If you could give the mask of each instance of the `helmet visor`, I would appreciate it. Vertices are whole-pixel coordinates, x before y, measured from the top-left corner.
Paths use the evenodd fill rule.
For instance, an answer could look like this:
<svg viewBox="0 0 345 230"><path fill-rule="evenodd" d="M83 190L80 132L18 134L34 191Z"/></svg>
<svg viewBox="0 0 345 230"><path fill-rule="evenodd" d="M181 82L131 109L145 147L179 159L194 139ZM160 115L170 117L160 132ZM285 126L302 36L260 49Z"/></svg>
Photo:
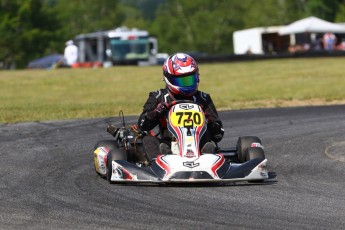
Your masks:
<svg viewBox="0 0 345 230"><path fill-rule="evenodd" d="M167 79L170 81L171 85L172 84L179 87L186 87L195 86L197 83L197 73L192 74L194 75L190 75L179 77L172 77L172 76Z"/></svg>

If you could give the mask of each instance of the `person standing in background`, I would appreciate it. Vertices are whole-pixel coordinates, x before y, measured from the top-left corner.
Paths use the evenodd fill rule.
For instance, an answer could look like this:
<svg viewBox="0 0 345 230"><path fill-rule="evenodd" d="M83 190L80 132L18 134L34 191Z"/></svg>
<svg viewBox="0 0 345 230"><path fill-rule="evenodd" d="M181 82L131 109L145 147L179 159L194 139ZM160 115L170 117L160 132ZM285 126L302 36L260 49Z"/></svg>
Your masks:
<svg viewBox="0 0 345 230"><path fill-rule="evenodd" d="M74 44L72 40L70 40L66 42L66 47L64 51L64 57L68 65L71 66L75 63L77 62L78 58L78 47Z"/></svg>
<svg viewBox="0 0 345 230"><path fill-rule="evenodd" d="M336 43L337 39L335 35L333 33L327 32L328 33L324 34L323 39L323 46L325 50L330 51L334 50L335 48Z"/></svg>

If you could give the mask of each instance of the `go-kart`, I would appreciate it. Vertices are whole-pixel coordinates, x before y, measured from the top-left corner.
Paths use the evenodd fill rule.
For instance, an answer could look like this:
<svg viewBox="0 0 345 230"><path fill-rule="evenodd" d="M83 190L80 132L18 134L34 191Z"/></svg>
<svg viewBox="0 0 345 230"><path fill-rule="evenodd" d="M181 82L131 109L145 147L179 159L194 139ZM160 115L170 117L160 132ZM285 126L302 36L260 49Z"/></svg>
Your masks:
<svg viewBox="0 0 345 230"><path fill-rule="evenodd" d="M159 139L149 132L144 132L140 131L134 126L126 127L122 112L123 124L121 128L108 128L113 126L108 126L107 131L115 137L111 140L102 140L97 143L94 148L94 164L96 172L101 176L106 178L111 183L115 182L158 183L165 184L172 183L239 182L237 181L262 182L268 178L267 163L262 145L260 139L254 136L249 136L239 137L237 143L236 147L224 149L220 148L216 145L214 151L204 152L200 150L201 139L207 130L207 121L202 106L190 101L175 101L170 104L167 122L168 129L172 137L171 150L168 154L163 154L158 150Z"/></svg>

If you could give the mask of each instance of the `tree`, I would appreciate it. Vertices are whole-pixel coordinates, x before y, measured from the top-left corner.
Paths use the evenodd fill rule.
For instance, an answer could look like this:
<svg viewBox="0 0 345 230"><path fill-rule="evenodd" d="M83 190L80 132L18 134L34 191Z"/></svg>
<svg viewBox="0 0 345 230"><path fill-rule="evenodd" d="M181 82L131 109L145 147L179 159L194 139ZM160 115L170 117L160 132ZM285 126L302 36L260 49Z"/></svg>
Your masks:
<svg viewBox="0 0 345 230"><path fill-rule="evenodd" d="M65 39L70 39L81 33L87 33L104 30L108 30L116 27L120 25L123 21L124 15L119 9L118 5L118 1L110 0L57 0L54 7L57 14L58 18L63 25L61 33L62 33Z"/></svg>
<svg viewBox="0 0 345 230"><path fill-rule="evenodd" d="M159 5L165 2L167 0L121 0L120 3L125 6L132 8L132 10L137 10L138 12L144 20L151 22L154 20L155 20L155 14ZM127 18L131 16L130 15L126 15Z"/></svg>
<svg viewBox="0 0 345 230"><path fill-rule="evenodd" d="M244 23L244 28L261 27L279 25L286 24L292 17L288 15L289 11L287 9L291 3L287 3L286 1L268 0L262 1L248 0L244 2L245 6L245 17L243 17ZM296 15L296 10L293 11Z"/></svg>
<svg viewBox="0 0 345 230"><path fill-rule="evenodd" d="M239 16L243 13L243 9L241 1L203 0L186 1L180 0L168 0L159 6L156 16L156 20L152 24L151 31L157 36L160 43L160 50L170 53L181 51L198 51L210 53L227 53L231 52L232 46L232 33L234 30L242 27L242 21Z"/></svg>
<svg viewBox="0 0 345 230"><path fill-rule="evenodd" d="M306 2L306 10L305 10L308 15L313 15L328 21L334 22L341 0L310 0Z"/></svg>
<svg viewBox="0 0 345 230"><path fill-rule="evenodd" d="M135 27L146 30L158 38L160 52L195 51L205 52L211 54L232 53L232 35L234 31L247 28L288 24L301 18L313 15L329 21L345 22L345 0L230 0L98 0L0 0L0 65L5 68L17 66L24 67L30 60L44 55L63 51L65 42L79 34L111 29L121 26Z"/></svg>
<svg viewBox="0 0 345 230"><path fill-rule="evenodd" d="M36 57L38 53L44 54L48 48L51 41L54 37L54 29L57 25L57 22L52 14L51 16L48 11L43 11L44 7L41 0L0 0L0 19L0 44L1 48L0 53L0 58L3 68L13 68L17 65L20 67L24 67L30 59Z"/></svg>
<svg viewBox="0 0 345 230"><path fill-rule="evenodd" d="M337 12L335 20L337 22L345 22L345 0L344 0L340 3L339 4L339 10Z"/></svg>

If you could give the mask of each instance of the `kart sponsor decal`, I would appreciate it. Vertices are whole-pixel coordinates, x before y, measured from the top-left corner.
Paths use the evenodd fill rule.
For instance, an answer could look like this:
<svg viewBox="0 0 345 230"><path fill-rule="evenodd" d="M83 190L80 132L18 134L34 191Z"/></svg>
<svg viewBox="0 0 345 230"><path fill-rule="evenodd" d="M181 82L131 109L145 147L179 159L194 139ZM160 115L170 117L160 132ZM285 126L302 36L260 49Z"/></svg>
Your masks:
<svg viewBox="0 0 345 230"><path fill-rule="evenodd" d="M262 148L263 150L263 146L259 143L254 142L254 143L251 144L251 147L255 147Z"/></svg>
<svg viewBox="0 0 345 230"><path fill-rule="evenodd" d="M190 143L194 142L194 138L191 136L187 136L185 139L186 142L189 143ZM192 133L193 136L194 132L194 130ZM191 144L187 144L189 145Z"/></svg>
<svg viewBox="0 0 345 230"><path fill-rule="evenodd" d="M266 171L267 170L267 166L265 164L261 164L257 167L262 171Z"/></svg>
<svg viewBox="0 0 345 230"><path fill-rule="evenodd" d="M112 169L112 178L119 179L123 179L123 174L121 169L117 166L116 167Z"/></svg>
<svg viewBox="0 0 345 230"><path fill-rule="evenodd" d="M100 147L100 149L106 153L109 153L110 151L110 149L105 147Z"/></svg>
<svg viewBox="0 0 345 230"><path fill-rule="evenodd" d="M127 170L122 166L118 164L115 162L113 162L112 177L113 178L119 179L132 180L136 178L137 177L133 175Z"/></svg>
<svg viewBox="0 0 345 230"><path fill-rule="evenodd" d="M183 162L183 166L190 168L194 168L199 166L200 164L201 163L189 162Z"/></svg>
<svg viewBox="0 0 345 230"><path fill-rule="evenodd" d="M187 150L184 156L188 158L192 158L196 156L193 150L191 149L187 149Z"/></svg>
<svg viewBox="0 0 345 230"><path fill-rule="evenodd" d="M193 104L179 104L179 108L180 108L184 110L189 110L195 107L194 106Z"/></svg>
<svg viewBox="0 0 345 230"><path fill-rule="evenodd" d="M105 174L106 172L106 166L104 165L107 165L107 155L104 155L103 158L103 162L101 159L100 164L100 169L101 167L104 171Z"/></svg>
<svg viewBox="0 0 345 230"><path fill-rule="evenodd" d="M267 170L268 172L267 165L262 163L259 165L258 164L258 169L260 173L261 176L264 177L268 177L268 174Z"/></svg>

